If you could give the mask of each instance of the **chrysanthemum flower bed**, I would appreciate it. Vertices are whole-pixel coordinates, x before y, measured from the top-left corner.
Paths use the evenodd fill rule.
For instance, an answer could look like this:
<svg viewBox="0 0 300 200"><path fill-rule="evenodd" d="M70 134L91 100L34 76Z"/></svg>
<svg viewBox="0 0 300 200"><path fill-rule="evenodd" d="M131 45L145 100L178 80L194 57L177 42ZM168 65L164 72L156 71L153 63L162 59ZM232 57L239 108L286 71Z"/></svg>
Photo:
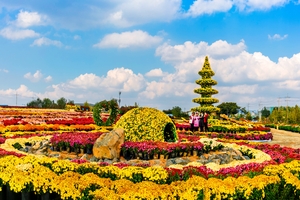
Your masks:
<svg viewBox="0 0 300 200"><path fill-rule="evenodd" d="M32 191L40 195L53 192L60 196L63 199L75 199L100 198L100 196L105 199L132 199L133 193L136 200L139 198L152 199L233 199L298 199L300 194L299 181L300 164L299 159L299 149L286 148L275 145L257 145L243 143L244 144L263 151L267 153L271 156L272 160L259 163L252 162L248 164L243 164L233 167L229 167L217 169L209 168L205 166L187 166L180 169L171 168L131 166L118 164L108 166L104 163L85 163L79 164L64 160L59 160L54 158L38 157L32 155L22 156L8 152L4 150L0 150L1 155L0 162L0 181L2 188L9 186L12 191L17 192L27 192ZM292 162L284 163L288 161Z"/></svg>
<svg viewBox="0 0 300 200"><path fill-rule="evenodd" d="M212 132L193 132L193 133L190 131L178 131L178 133L186 135L193 135L212 138L222 138L227 139L246 140L272 140L273 138L273 136L271 132L258 131L254 131L243 133L226 133L220 132L222 133Z"/></svg>
<svg viewBox="0 0 300 200"><path fill-rule="evenodd" d="M165 168L157 166L142 165L134 166L121 162L110 165L104 162L96 163L91 163L79 159L71 161L41 156L20 154L12 148L0 149L0 198L7 192L12 191L18 194L29 193L31 199L39 199L46 195L53 199L171 199L296 199L300 199L300 164L299 149L295 149L273 145L252 143L247 141L226 139L224 137L213 140L222 141L224 146L228 145L253 158L242 162L236 162L225 165L221 165L192 163L186 166L176 166ZM9 144L19 141L18 137L36 139L44 137L52 137L54 131L19 130L11 130L4 126L5 131L1 132L4 137L0 139L0 143L4 143L7 138L11 139ZM199 143L199 136L195 135L178 134L179 143L169 143L187 150L191 143L198 143L202 148L215 149L207 146L211 143ZM128 150L137 148L139 151L159 148L167 145L159 145L159 143L145 142L139 142L134 144L125 143L123 147ZM74 129L70 130L70 126L65 126L70 137L72 133L76 136L63 139L71 143L77 135L83 134ZM60 136L64 137L60 125L58 125L60 132L56 139ZM81 144L80 140L72 144ZM36 132L39 136L34 138ZM31 116L29 111L27 115ZM240 138L246 140L248 138Z"/></svg>

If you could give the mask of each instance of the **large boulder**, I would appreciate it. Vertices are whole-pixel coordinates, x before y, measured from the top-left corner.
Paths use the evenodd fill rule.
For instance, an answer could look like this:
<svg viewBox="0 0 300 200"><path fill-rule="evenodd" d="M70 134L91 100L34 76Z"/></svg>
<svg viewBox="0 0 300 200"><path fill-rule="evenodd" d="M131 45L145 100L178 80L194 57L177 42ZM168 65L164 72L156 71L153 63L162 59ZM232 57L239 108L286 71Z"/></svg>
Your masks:
<svg viewBox="0 0 300 200"><path fill-rule="evenodd" d="M94 144L93 149L93 154L96 158L101 159L108 159L112 160L120 158L121 146L124 142L125 139L124 130L120 128L113 130L110 132L102 134L96 141Z"/></svg>

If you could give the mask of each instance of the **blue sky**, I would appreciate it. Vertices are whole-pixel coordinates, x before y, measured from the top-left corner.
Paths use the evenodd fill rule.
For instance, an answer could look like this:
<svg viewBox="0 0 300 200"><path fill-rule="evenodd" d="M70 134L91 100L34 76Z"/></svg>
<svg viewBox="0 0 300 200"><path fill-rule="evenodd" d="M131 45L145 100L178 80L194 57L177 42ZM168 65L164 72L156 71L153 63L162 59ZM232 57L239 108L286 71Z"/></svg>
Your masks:
<svg viewBox="0 0 300 200"><path fill-rule="evenodd" d="M35 0L26 1L20 0L1 0L0 5L0 104L17 105L24 105L36 98L56 100L62 97L79 103L84 102L94 103L118 97L121 90L121 105L132 105L136 102L141 106L148 106L160 109L170 109L175 106L179 106L186 111L199 105L192 102L192 98L199 97L192 91L199 86L194 81L200 78L198 72L203 66L205 55L209 57L211 67L216 75L212 78L219 82L214 88L220 92L213 96L223 102L235 102L240 106L254 111L265 106L282 106L300 104L300 1L278 0L197 0L193 1L167 0L117 0L111 1L47 0L43 1Z"/></svg>

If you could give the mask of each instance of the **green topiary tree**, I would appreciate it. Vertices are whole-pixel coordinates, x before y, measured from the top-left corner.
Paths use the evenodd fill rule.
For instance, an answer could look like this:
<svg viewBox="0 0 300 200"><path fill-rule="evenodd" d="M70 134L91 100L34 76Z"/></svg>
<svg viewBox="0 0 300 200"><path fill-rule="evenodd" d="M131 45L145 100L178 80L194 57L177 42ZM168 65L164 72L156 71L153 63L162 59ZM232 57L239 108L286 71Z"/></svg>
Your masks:
<svg viewBox="0 0 300 200"><path fill-rule="evenodd" d="M217 81L213 80L211 77L215 75L210 66L210 64L207 56L206 55L205 60L205 61L202 68L198 73L202 78L195 81L196 83L202 87L195 89L194 88L194 92L201 95L201 96L192 100L195 104L196 103L200 104L200 106L192 108L191 110L194 111L205 112L209 113L218 112L220 111L220 109L211 105L214 103L218 103L219 101L218 99L214 98L212 98L212 95L216 94L219 92L217 90L212 88L212 86L217 85Z"/></svg>
<svg viewBox="0 0 300 200"><path fill-rule="evenodd" d="M104 100L95 104L93 108L93 118L95 122L96 125L101 126L110 126L116 121L118 113L118 104L116 99L113 99L109 101ZM109 115L109 117L108 117L105 122L102 118L101 113L108 113Z"/></svg>
<svg viewBox="0 0 300 200"><path fill-rule="evenodd" d="M140 141L158 141L173 142L179 139L176 132L176 128L173 122L170 117L161 111L154 108L142 107L137 107L139 108L134 108L125 113L117 122L113 128L123 128L125 135L125 141L131 141L135 142Z"/></svg>

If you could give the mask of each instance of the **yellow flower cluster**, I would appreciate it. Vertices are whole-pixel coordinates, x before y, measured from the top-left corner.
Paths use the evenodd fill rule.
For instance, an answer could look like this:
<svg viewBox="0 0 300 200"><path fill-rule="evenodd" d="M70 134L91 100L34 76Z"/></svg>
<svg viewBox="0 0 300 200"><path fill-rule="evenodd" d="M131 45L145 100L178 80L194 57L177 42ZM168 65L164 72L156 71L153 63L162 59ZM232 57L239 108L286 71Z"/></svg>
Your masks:
<svg viewBox="0 0 300 200"><path fill-rule="evenodd" d="M210 199L213 197L216 199L229 199L238 193L246 199L253 194L254 190L261 191L263 200L265 195L264 190L268 185L277 184L281 181L279 174L287 184L291 184L298 192L300 183L297 177L300 170L300 161L295 161L278 165L271 165L265 168L263 174L250 178L245 176L241 176L237 178L232 177L228 177L223 180L214 178L205 179L196 175L185 181L179 181L173 182L169 185L164 183L167 177L166 171L160 167L151 167L147 168L135 167L127 167L120 169L114 166L101 167L93 163L87 163L81 164L75 168L71 162L56 160L52 158L29 156L31 155L20 158L13 156L8 156L0 158L0 178L4 184L9 184L11 190L15 192L26 191L33 191L39 194L55 192L59 194L62 199L73 199L82 198L84 194L83 191L94 185L97 190L88 192L96 199L169 199L175 199L179 197L182 199L196 199L200 193L203 193L204 199ZM95 174L91 173L81 175L74 171L81 166L96 169L98 174L110 172L116 175L118 180L114 181L106 178L101 178ZM141 173L148 181L144 181L136 184L126 179L132 179L135 173ZM47 163L51 163L54 169L58 174L43 165ZM65 170L56 170L61 167Z"/></svg>
<svg viewBox="0 0 300 200"><path fill-rule="evenodd" d="M114 128L123 128L125 133L125 141L164 141L165 139L164 134L171 134L176 141L178 137L176 132L176 128L174 124L170 118L163 112L153 108L139 107L140 108L135 108L129 111L122 116L115 125Z"/></svg>

